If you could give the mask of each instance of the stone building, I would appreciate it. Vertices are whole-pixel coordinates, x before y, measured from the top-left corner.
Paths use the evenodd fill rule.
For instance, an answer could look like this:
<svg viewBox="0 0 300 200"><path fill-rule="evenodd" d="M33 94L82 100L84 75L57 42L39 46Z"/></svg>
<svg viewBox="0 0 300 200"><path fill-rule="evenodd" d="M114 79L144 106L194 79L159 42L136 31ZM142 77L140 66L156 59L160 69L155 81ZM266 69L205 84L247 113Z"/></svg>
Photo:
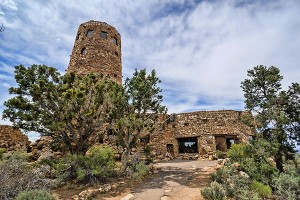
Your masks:
<svg viewBox="0 0 300 200"><path fill-rule="evenodd" d="M153 153L154 157L161 158L168 154L173 157L189 157L193 156L205 158L210 158L218 150L225 153L230 146L235 143L246 143L252 135L252 131L250 127L246 125L242 122L242 118L251 113L250 112L229 110L221 110L219 111L201 111L168 115L161 116L161 124L154 133L150 134L147 139L144 139L145 145L149 145L154 151Z"/></svg>
<svg viewBox="0 0 300 200"><path fill-rule="evenodd" d="M121 85L122 79L121 50L121 36L115 28L111 26L104 22L94 21L92 20L87 22L83 23L79 26L77 34L71 56L67 72L73 72L82 74L86 74L92 72L101 74L108 77Z"/></svg>

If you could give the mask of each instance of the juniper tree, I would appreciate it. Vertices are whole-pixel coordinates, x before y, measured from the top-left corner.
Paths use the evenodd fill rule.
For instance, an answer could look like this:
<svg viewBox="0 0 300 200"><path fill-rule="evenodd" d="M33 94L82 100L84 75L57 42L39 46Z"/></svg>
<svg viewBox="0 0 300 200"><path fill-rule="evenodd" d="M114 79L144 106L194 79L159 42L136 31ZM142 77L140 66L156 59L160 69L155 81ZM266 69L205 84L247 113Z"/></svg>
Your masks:
<svg viewBox="0 0 300 200"><path fill-rule="evenodd" d="M159 114L164 114L167 110L165 106L162 106L163 96L159 93L161 93L161 89L158 85L161 81L156 75L156 73L153 69L150 74L147 74L146 70L144 69L139 71L135 70L132 78L126 78L123 88L123 95L118 98L112 98L118 101L119 106L115 106L119 109L114 113L119 113L119 117L115 117L116 120L113 127L117 133L119 138L119 144L123 146L125 150L122 157L122 164L125 171L128 166L130 155L132 150L137 144L143 133L149 133L153 131L157 125L158 119Z"/></svg>
<svg viewBox="0 0 300 200"><path fill-rule="evenodd" d="M295 145L300 143L300 87L299 83L294 83L289 87L287 91L282 90L281 85L281 81L283 78L280 74L280 70L274 66L268 67L261 65L248 70L248 79L246 79L240 84L244 92L246 108L252 112L254 116L258 137L261 137L269 141L273 147L277 147L274 155L276 166L279 171L283 172L283 158L291 158L291 153L294 153Z"/></svg>
<svg viewBox="0 0 300 200"><path fill-rule="evenodd" d="M84 154L98 139L105 132L103 128L107 118L107 114L112 109L113 105L110 97L120 86L112 81L104 80L98 74L89 74L84 76L72 73L61 76L55 68L42 65L33 65L27 68L22 65L15 67L15 79L17 83L17 87L11 87L8 92L14 96L3 104L7 107L3 112L3 118L12 121L14 126L29 131L34 131L46 136L50 136L55 143L66 146L72 154Z"/></svg>

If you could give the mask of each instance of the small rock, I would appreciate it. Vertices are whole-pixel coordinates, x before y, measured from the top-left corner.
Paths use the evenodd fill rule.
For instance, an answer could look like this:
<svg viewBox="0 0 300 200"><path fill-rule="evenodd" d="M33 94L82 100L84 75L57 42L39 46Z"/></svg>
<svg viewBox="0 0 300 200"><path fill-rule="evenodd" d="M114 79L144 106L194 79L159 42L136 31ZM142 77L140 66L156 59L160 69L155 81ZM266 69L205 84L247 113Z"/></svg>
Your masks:
<svg viewBox="0 0 300 200"><path fill-rule="evenodd" d="M249 178L249 176L246 172L240 171L239 173L242 177Z"/></svg>
<svg viewBox="0 0 300 200"><path fill-rule="evenodd" d="M240 164L236 162L232 164L232 166L238 168L236 167L240 167Z"/></svg>
<svg viewBox="0 0 300 200"><path fill-rule="evenodd" d="M224 159L218 159L217 162L218 160L218 164L222 164L222 163Z"/></svg>
<svg viewBox="0 0 300 200"><path fill-rule="evenodd" d="M229 161L231 160L229 158L225 158L222 163L223 166L225 164Z"/></svg>

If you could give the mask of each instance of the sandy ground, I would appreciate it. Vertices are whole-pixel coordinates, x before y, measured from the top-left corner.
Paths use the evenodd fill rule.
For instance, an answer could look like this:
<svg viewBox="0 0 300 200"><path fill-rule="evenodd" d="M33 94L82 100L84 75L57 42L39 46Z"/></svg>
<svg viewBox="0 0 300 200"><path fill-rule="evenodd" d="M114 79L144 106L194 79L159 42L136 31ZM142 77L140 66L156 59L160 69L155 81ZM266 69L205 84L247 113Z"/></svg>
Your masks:
<svg viewBox="0 0 300 200"><path fill-rule="evenodd" d="M202 200L201 189L209 184L210 180L210 174L216 170L217 161L199 161L177 160L173 160L171 161L158 163L153 166L157 169L159 169L158 172L152 175L145 181L132 187L124 187L123 191L120 191L116 193L110 192L107 194L101 195L95 199L102 200Z"/></svg>

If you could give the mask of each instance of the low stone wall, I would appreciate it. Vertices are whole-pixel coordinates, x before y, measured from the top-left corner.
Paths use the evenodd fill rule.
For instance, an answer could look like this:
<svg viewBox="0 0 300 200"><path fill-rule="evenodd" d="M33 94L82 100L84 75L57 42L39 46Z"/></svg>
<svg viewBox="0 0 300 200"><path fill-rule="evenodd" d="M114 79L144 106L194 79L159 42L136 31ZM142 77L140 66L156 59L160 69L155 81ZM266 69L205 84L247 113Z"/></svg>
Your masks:
<svg viewBox="0 0 300 200"><path fill-rule="evenodd" d="M30 143L30 142L27 136L18 129L8 125L0 125L0 148L6 149L4 150L7 151L27 151L29 147Z"/></svg>

